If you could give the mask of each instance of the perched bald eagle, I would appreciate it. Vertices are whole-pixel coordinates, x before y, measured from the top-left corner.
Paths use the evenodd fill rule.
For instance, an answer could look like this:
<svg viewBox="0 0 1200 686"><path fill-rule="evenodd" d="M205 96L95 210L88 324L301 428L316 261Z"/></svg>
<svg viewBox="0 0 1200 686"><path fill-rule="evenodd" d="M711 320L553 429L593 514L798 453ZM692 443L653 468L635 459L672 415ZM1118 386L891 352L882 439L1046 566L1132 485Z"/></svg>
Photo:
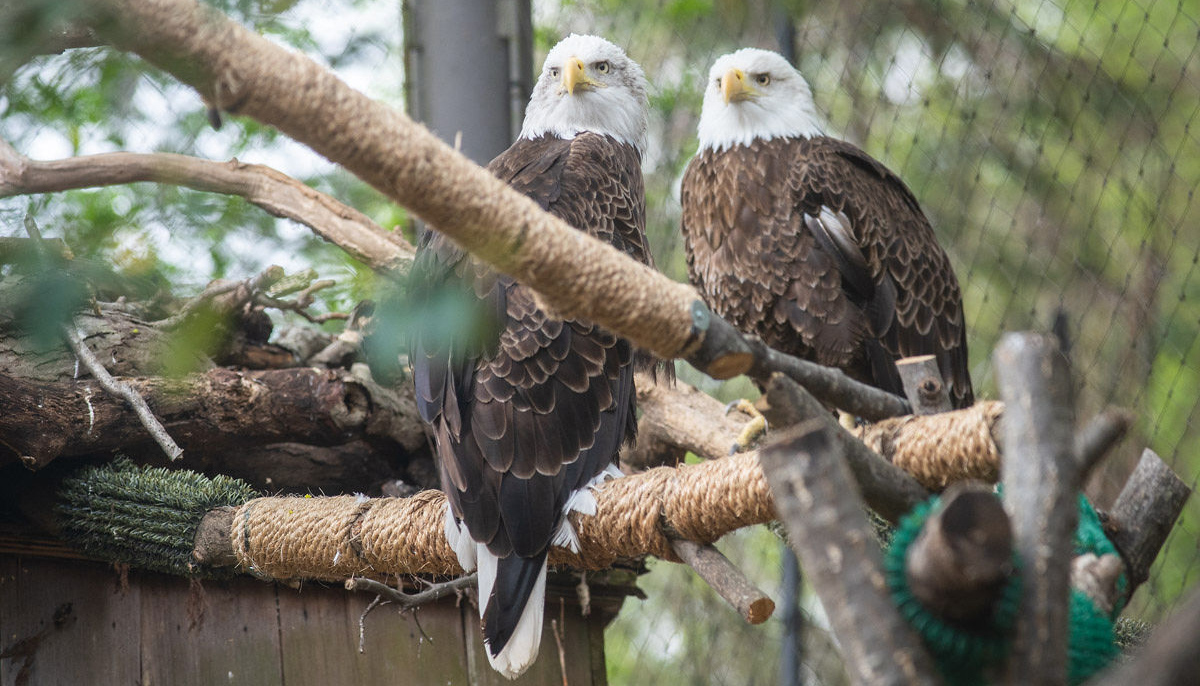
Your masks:
<svg viewBox="0 0 1200 686"><path fill-rule="evenodd" d="M459 288L491 315L494 326L479 339L438 340L429 332L417 334L411 352L418 408L434 435L442 485L449 502L447 534L465 570L478 566L481 621L490 664L510 679L524 672L536 657L541 639L547 553L552 543L578 546L565 515L568 508L595 510L589 486L607 475L619 475L614 466L620 446L635 437L634 350L629 342L582 320L560 320L543 311L531 290L473 260L447 238L431 231L417 258L409 297L428 300L440 289ZM613 44L594 36L570 35L550 50L534 89L519 139L488 166L490 171L569 224L615 246L644 263L651 263L644 234L645 202L640 162L647 117L646 84L642 69Z"/></svg>
<svg viewBox="0 0 1200 686"><path fill-rule="evenodd" d="M682 226L690 279L713 311L782 352L841 369L854 378L902 396L904 390L894 361L900 357L934 354L955 408L973 403L960 290L952 267L910 189L881 163L849 143L822 135L808 83L779 53L756 49L743 49L719 58L710 70L699 126L699 150L686 169L682 183Z"/></svg>

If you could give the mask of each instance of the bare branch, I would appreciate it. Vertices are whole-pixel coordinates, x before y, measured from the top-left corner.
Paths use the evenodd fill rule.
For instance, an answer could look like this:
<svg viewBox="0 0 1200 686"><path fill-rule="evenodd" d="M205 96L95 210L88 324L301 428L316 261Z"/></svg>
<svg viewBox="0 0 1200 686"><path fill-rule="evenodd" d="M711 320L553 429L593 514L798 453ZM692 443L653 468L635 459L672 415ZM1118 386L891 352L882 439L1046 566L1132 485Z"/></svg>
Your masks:
<svg viewBox="0 0 1200 686"><path fill-rule="evenodd" d="M323 238L339 246L357 260L380 272L407 271L415 251L398 233L386 231L360 212L270 167L231 160L223 163L168 153L110 153L48 161L34 161L20 154L5 141L0 140L0 198L81 188L151 182L183 186L202 191L241 196L274 216L287 218L307 226Z"/></svg>
<svg viewBox="0 0 1200 686"><path fill-rule="evenodd" d="M936 683L936 670L912 627L906 623L893 602L883 577L881 552L873 536L839 442L820 420L811 420L784 433L784 438L762 450L762 463L776 501L778 512L788 531L790 544L804 565L806 575L821 600L840 643L852 683L887 685Z"/></svg>
<svg viewBox="0 0 1200 686"><path fill-rule="evenodd" d="M895 522L930 494L911 476L898 467L886 461L834 421L828 410L803 388L790 378L781 374L775 374L767 388L765 398L770 407L763 411L774 426L778 428L796 425L809 420L819 421L825 426L847 462L863 498L868 506L888 521Z"/></svg>
<svg viewBox="0 0 1200 686"><path fill-rule="evenodd" d="M672 540L672 547L676 554L741 615L746 622L753 625L763 623L774 613L775 603L753 584L740 570L712 545L701 545L687 540Z"/></svg>
<svg viewBox="0 0 1200 686"><path fill-rule="evenodd" d="M839 370L783 354L768 347L759 338L745 337L753 355L753 364L747 373L764 388L769 384L774 373L782 373L801 385L811 394L821 401L869 421L873 421L912 413L905 399L852 379Z"/></svg>
<svg viewBox="0 0 1200 686"><path fill-rule="evenodd" d="M171 461L180 458L183 451L175 442L152 412L145 400L135 389L114 379L84 343L76 325L72 322L61 326L62 335L80 363L96 380L99 385L109 394L124 400L134 411L147 431L159 445ZM26 229L38 253L45 257L42 237L32 217L27 214L24 221ZM22 455L28 464L29 455Z"/></svg>
<svg viewBox="0 0 1200 686"><path fill-rule="evenodd" d="M477 582L477 575L472 573L447 582L432 584L424 591L412 594L403 592L379 581L363 577L353 577L345 581L345 589L353 591L363 591L375 593L388 601L396 603L404 610L413 610L423 605L476 586Z"/></svg>
<svg viewBox="0 0 1200 686"><path fill-rule="evenodd" d="M1146 449L1108 514L1107 533L1128 566L1130 594L1149 577L1149 570L1181 512L1191 490L1153 450Z"/></svg>
<svg viewBox="0 0 1200 686"><path fill-rule="evenodd" d="M184 451L178 446L155 416L143 397L129 385L116 381L87 347L72 325L62 325L62 332L68 344L81 363L96 380L99 385L111 395L121 398L132 408L147 431L161 447L170 460L178 460Z"/></svg>
<svg viewBox="0 0 1200 686"><path fill-rule="evenodd" d="M1072 538L1078 521L1078 495L1081 475L1074 451L1074 408L1068 363L1059 350L1055 336L1030 333L1012 333L1004 335L994 354L995 368L1005 370L999 377L999 390L1005 405L1003 428L1005 461L1002 470L1006 507L1012 523L1016 549L1022 561L1025 580L1012 651L1007 668L1007 684L1065 684L1067 672L1068 598Z"/></svg>
<svg viewBox="0 0 1200 686"><path fill-rule="evenodd" d="M1094 417L1081 429L1075 434L1075 450L1083 480L1091 471L1125 435L1134 420L1134 415L1127 410L1116 408L1109 408Z"/></svg>

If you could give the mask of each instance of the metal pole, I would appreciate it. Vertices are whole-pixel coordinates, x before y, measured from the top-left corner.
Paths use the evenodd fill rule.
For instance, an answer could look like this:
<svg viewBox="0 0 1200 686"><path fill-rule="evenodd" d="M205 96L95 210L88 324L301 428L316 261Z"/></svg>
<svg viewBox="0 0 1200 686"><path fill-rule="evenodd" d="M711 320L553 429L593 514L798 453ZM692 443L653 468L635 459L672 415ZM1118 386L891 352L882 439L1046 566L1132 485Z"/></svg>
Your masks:
<svg viewBox="0 0 1200 686"><path fill-rule="evenodd" d="M408 111L448 143L459 145L462 152L480 164L485 164L509 146L518 130L532 84L530 0L404 0L404 23Z"/></svg>

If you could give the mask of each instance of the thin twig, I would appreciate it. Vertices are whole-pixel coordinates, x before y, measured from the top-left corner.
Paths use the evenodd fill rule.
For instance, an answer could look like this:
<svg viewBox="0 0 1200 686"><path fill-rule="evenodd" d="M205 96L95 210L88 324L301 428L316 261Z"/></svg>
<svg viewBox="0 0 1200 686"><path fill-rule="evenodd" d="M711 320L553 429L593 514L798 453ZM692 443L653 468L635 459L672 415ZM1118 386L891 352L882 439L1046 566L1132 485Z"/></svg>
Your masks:
<svg viewBox="0 0 1200 686"><path fill-rule="evenodd" d="M155 416L144 399L131 387L113 378L91 351L87 348L77 330L71 325L63 324L61 330L68 344L80 362L92 375L105 391L126 401L136 413L147 431L162 448L170 460L174 461L182 456L183 450L178 446Z"/></svg>
<svg viewBox="0 0 1200 686"><path fill-rule="evenodd" d="M371 611L389 601L384 601L382 596L377 595L368 605L360 615L359 624L359 654L365 653L365 619Z"/></svg>
<svg viewBox="0 0 1200 686"><path fill-rule="evenodd" d="M397 603L404 610L411 610L419 607L424 604L438 600L452 593L456 593L476 585L476 574L469 574L447 582L435 584L431 584L427 590L411 594L402 592L383 583L365 577L352 577L345 582L346 590L373 592L391 602Z"/></svg>
<svg viewBox="0 0 1200 686"><path fill-rule="evenodd" d="M567 671L565 651L562 633L562 625L558 619L551 619L551 627L556 641L563 686L569 686L567 675ZM560 617L564 614L564 605L560 603Z"/></svg>
<svg viewBox="0 0 1200 686"><path fill-rule="evenodd" d="M216 297L229 293L244 285L244 282L214 282L194 297L186 302L177 313L153 323L158 327L164 330L175 329L194 314L196 310Z"/></svg>
<svg viewBox="0 0 1200 686"><path fill-rule="evenodd" d="M269 307L283 311L293 311L313 323L318 324L333 320L348 320L352 317L350 313L333 312L320 315L313 315L306 311L314 302L313 293L337 285L333 280L326 279L316 281L300 290L294 299L286 300L278 296L265 293L256 293L254 299L255 303L264 307Z"/></svg>
<svg viewBox="0 0 1200 686"><path fill-rule="evenodd" d="M182 455L183 451L170 436L138 392L126 384L117 381L109 373L85 344L72 317L70 324L61 324L60 329L67 343L79 361L92 375L103 389L109 393L126 401L137 414L143 425L172 461L179 459ZM31 215L27 214L25 218L25 227L39 252L44 256L40 231Z"/></svg>

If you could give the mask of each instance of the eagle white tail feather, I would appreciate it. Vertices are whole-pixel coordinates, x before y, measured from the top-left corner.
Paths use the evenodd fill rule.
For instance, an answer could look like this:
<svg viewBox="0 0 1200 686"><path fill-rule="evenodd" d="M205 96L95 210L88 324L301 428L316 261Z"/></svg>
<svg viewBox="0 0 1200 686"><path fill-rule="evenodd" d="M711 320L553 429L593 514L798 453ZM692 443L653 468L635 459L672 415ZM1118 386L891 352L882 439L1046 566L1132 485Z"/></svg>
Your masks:
<svg viewBox="0 0 1200 686"><path fill-rule="evenodd" d="M485 652L492 667L507 679L515 679L526 671L537 657L542 635L547 566L544 562L533 590L510 639L498 655L492 656L485 637ZM477 544L479 613L482 619L493 590L497 572L498 558L487 550L486 545Z"/></svg>
<svg viewBox="0 0 1200 686"><path fill-rule="evenodd" d="M448 502L445 507L445 513L444 532L448 543L455 552L461 567L468 573L474 570L477 565L476 553L477 545L463 525L454 516Z"/></svg>
<svg viewBox="0 0 1200 686"><path fill-rule="evenodd" d="M566 548L575 553L581 551L577 533L567 517L573 510L591 516L595 515L597 504L593 491L600 484L607 480L624 476L616 464L610 464L605 470L594 477L583 488L573 492L563 507L564 516L555 532L551 544L556 547Z"/></svg>

